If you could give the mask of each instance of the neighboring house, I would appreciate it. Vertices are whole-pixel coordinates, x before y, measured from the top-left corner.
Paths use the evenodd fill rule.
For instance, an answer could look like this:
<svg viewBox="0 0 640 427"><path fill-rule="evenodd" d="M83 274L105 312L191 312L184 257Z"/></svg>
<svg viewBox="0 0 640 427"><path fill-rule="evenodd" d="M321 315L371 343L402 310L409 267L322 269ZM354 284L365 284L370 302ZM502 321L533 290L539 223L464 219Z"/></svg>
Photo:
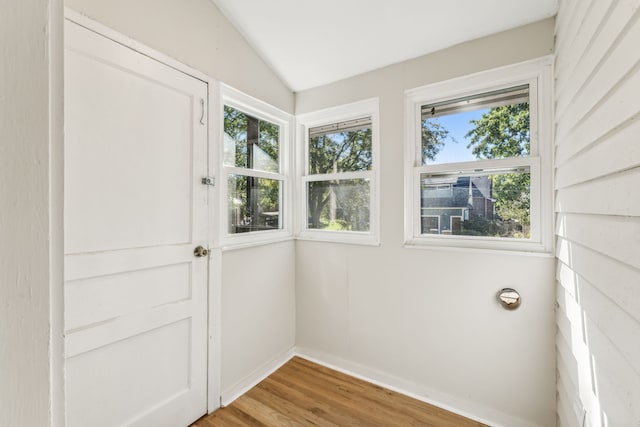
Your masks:
<svg viewBox="0 0 640 427"><path fill-rule="evenodd" d="M486 176L462 176L458 177L428 178L422 180L421 193L421 226L423 234L461 234L462 222L475 217L491 220L495 218L495 201L492 197L492 181Z"/></svg>

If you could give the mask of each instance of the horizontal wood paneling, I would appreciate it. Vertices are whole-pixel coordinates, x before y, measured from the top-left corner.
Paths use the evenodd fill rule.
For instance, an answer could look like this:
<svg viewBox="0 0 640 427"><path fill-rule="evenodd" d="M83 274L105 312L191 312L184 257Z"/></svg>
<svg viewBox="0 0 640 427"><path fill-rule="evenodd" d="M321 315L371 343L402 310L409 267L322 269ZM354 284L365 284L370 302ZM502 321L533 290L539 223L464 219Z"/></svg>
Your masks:
<svg viewBox="0 0 640 427"><path fill-rule="evenodd" d="M566 265L561 264L558 278L563 287L562 292L566 287L577 288L578 302L584 313L583 321L587 324L592 323L598 327L609 339L616 348L625 358L635 371L640 373L640 340L628 340L629 335L640 337L640 323L625 311L617 304L600 292L590 283Z"/></svg>
<svg viewBox="0 0 640 427"><path fill-rule="evenodd" d="M633 14L633 8L638 6L639 0L621 0L617 2L597 1L601 5L590 12L591 19L586 20L581 30L580 40L585 40L587 44L584 51L571 52L574 56L574 68L564 73L560 69L557 74L559 89L557 111L559 120L563 120L568 108L571 104L571 112L584 106L573 105L572 101L577 96L588 95L588 91L584 89L597 74L601 74L602 68L609 66L608 56L616 52L618 38L624 37L625 27L629 21L629 17ZM603 90L611 84L619 81L619 77L612 76L599 91Z"/></svg>
<svg viewBox="0 0 640 427"><path fill-rule="evenodd" d="M596 395L601 408L608 420L608 426L636 426L640 420L640 375L632 369L628 362L601 330L591 323L587 323L586 327Z"/></svg>
<svg viewBox="0 0 640 427"><path fill-rule="evenodd" d="M600 179L587 182L557 191L556 210L564 213L575 213L626 216L640 216L640 185L636 185L640 182L640 166L631 170L614 174Z"/></svg>
<svg viewBox="0 0 640 427"><path fill-rule="evenodd" d="M640 415L633 399L640 398L640 377L631 364L611 341L604 331L590 319L588 308L571 298L559 299L560 310L558 316L561 340L570 345L569 353L576 356L577 364L578 383L573 382L568 371L562 364L558 365L560 372L558 383L558 393L570 400L572 410L578 411L574 404L577 400L592 410L597 409L598 413L592 415L598 418L601 410L610 421L610 426L633 425L628 422ZM565 344L559 344L558 348L562 361L571 360Z"/></svg>
<svg viewBox="0 0 640 427"><path fill-rule="evenodd" d="M559 332L557 339L558 360L563 363L558 362L557 390L558 394L565 402L564 416L575 421L580 420L585 407L591 408L593 402L597 401L594 391L589 385L591 381L590 363L578 363L578 361L586 360L590 361L589 350L587 345L582 315L580 307L575 299L560 286L558 292L558 306L557 317ZM564 365L572 365L571 369Z"/></svg>
<svg viewBox="0 0 640 427"><path fill-rule="evenodd" d="M563 1L556 22L556 143L555 158L557 279L559 284L557 295L558 421L561 427L588 426L640 426L640 184L640 48L640 0L585 1Z"/></svg>
<svg viewBox="0 0 640 427"><path fill-rule="evenodd" d="M636 269L579 244L572 243L563 239L559 239L557 254L559 261L559 268L566 269L572 272L577 272L596 287L600 291L638 321L640 321L640 276L640 270Z"/></svg>
<svg viewBox="0 0 640 427"><path fill-rule="evenodd" d="M572 390L565 385L561 378L558 379L558 388L560 396L558 400L558 413L560 420L561 426L582 427L578 420L580 420L582 414L579 414L573 402L566 400L566 396L571 394L568 390Z"/></svg>
<svg viewBox="0 0 640 427"><path fill-rule="evenodd" d="M584 82L586 78L578 79L567 78L574 73L579 73L584 71L584 69L576 69L586 50L591 48L596 39L598 29L603 21L606 20L613 9L613 3L597 0L592 0L589 2L580 2L580 7L590 2L590 7L586 16L583 17L580 29L581 37L573 38L569 49L561 49L560 47L556 50L557 60L556 74L560 80L557 81L562 85L558 89L557 97L564 98L563 94L569 91L574 94L577 88L573 85L579 82ZM567 39L564 35L558 35L561 42Z"/></svg>
<svg viewBox="0 0 640 427"><path fill-rule="evenodd" d="M640 63L636 63L626 79L614 88L607 96L597 103L597 107L589 111L588 115L582 117L575 127L565 126L562 122L558 122L556 138L557 143L556 152L556 164L561 166L571 157L590 145L607 137L610 132L635 116L640 112L637 95L640 91Z"/></svg>
<svg viewBox="0 0 640 427"><path fill-rule="evenodd" d="M573 355L566 339L564 335L559 335L556 340L558 349L557 362L559 370L563 373L562 380L565 384L565 387L569 387L573 390L577 389L579 382L579 377L576 365L576 361ZM563 312L559 314L566 318L566 314Z"/></svg>
<svg viewBox="0 0 640 427"><path fill-rule="evenodd" d="M557 170L555 181L555 189L561 189L632 168L640 166L640 115L637 115L635 120L631 120L619 128L607 138L598 144L594 145L572 157ZM609 155L614 152L615 156Z"/></svg>
<svg viewBox="0 0 640 427"><path fill-rule="evenodd" d="M613 88L624 80L624 76L637 65L637 58L626 53L635 47L640 39L640 26L631 26L618 35L617 43L613 49L607 53L608 57L594 74L589 78L575 95L571 92L566 93L568 99L572 95L571 108L561 109L564 107L558 104L557 117L562 123L562 128L573 128L588 114L596 108ZM640 18L640 13L635 15L635 19Z"/></svg>
<svg viewBox="0 0 640 427"><path fill-rule="evenodd" d="M640 268L640 253L637 249L640 242L640 218L632 217L575 214L558 214L557 223L557 235L570 242L577 243L590 248L596 248L597 251L635 268ZM562 199L558 202L562 207Z"/></svg>
<svg viewBox="0 0 640 427"><path fill-rule="evenodd" d="M569 17L566 24L562 28L558 28L557 41L555 51L557 55L556 73L559 77L570 72L573 67L575 67L575 63L572 59L572 53L580 51L579 45L581 41L588 38L575 38L578 31L584 32L586 28L590 28L583 22L586 16L593 16L589 12L598 1L591 0L581 1L562 1L559 12L560 16L565 16L566 11L570 10Z"/></svg>

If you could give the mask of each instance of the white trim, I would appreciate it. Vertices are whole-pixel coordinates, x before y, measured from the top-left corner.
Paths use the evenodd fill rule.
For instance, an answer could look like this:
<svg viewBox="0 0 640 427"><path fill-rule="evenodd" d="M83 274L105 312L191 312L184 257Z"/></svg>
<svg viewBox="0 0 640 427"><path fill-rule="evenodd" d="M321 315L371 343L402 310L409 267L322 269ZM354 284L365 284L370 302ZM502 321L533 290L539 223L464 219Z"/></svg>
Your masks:
<svg viewBox="0 0 640 427"><path fill-rule="evenodd" d="M222 184L222 174L220 170L221 158L218 149L221 141L218 136L218 131L219 123L217 119L222 113L219 102L221 89L219 81L212 81L209 85L209 133L210 143L208 151L208 175L215 178L215 186L209 186L209 209L211 214L209 216L209 245L210 249L219 247L220 237L219 222L222 218L214 214L220 212L222 208L221 190ZM217 269L222 269L220 265Z"/></svg>
<svg viewBox="0 0 640 427"><path fill-rule="evenodd" d="M272 245L286 242L295 241L295 238L292 236L287 236L280 238L276 238L265 241L254 241L241 244L240 243L229 246L223 246L216 249L220 249L224 253L250 248L268 245Z"/></svg>
<svg viewBox="0 0 640 427"><path fill-rule="evenodd" d="M64 11L64 18L98 34L185 74L207 83L208 89L208 161L209 174L219 178L217 171L217 154L213 148L220 143L215 138L215 128L218 124L215 118L218 111L217 104L214 100L218 98L219 88L219 83L211 77L168 56L120 33L65 6ZM219 402L221 378L221 313L220 306L222 297L221 288L221 256L214 250L209 261L208 292L208 337L209 335L207 382L208 386L207 395L208 412L212 412L219 407ZM209 246L213 246L217 236L214 213L218 211L219 190L217 186L209 189L208 199L209 203Z"/></svg>
<svg viewBox="0 0 640 427"><path fill-rule="evenodd" d="M254 232L238 233L234 235L227 234L223 241L222 245L216 247L226 251L264 245L274 243L278 243L284 241L290 240L294 237L287 230L279 229L272 230L263 230Z"/></svg>
<svg viewBox="0 0 640 427"><path fill-rule="evenodd" d="M216 134L217 149L216 153L219 172L217 176L219 225L215 246L227 250L233 247L246 247L286 240L292 238L292 213L293 197L291 173L291 156L294 121L293 116L265 102L244 93L220 82L218 101L216 105L216 116L215 123L219 124ZM278 150L279 156L279 172L276 173L224 165L224 126L223 111L225 104L259 119L273 123L279 126L281 131ZM282 199L280 203L280 213L281 229L276 229L234 234L228 234L227 181L228 174L232 174L277 180L282 181Z"/></svg>
<svg viewBox="0 0 640 427"><path fill-rule="evenodd" d="M276 371L295 356L294 348L292 348L268 361L246 376L241 380L221 393L220 402L222 407L227 406L240 397Z"/></svg>
<svg viewBox="0 0 640 427"><path fill-rule="evenodd" d="M297 152L296 183L295 234L297 239L306 240L367 245L380 245L380 209L379 204L380 182L380 163L379 98L371 98L365 100L324 109L296 116L297 137L296 142ZM372 144L372 165L369 171L308 175L308 130L315 127L357 119L371 116ZM307 228L307 208L306 183L311 182L331 180L348 180L351 179L369 179L370 186L369 232L317 230Z"/></svg>
<svg viewBox="0 0 640 427"><path fill-rule="evenodd" d="M480 160L457 163L447 163L413 167L419 174L430 173L438 174L439 173L455 173L463 175L471 173L476 174L489 173L495 170L499 170L520 167L531 166L539 162L539 157L535 156L529 156L525 157L507 158L502 159Z"/></svg>
<svg viewBox="0 0 640 427"><path fill-rule="evenodd" d="M48 190L49 204L49 295L50 341L49 345L50 421L51 427L65 427L66 411L64 319L64 148L64 16L66 11L61 0L50 0L49 5L48 29L49 81L48 93L49 101L48 111L49 129L48 135L49 157L49 186Z"/></svg>
<svg viewBox="0 0 640 427"><path fill-rule="evenodd" d="M212 313L222 313L222 303L221 299L222 291L222 252L218 249L211 249L209 257L208 269L209 275L208 304L208 377L207 412L211 413L220 407L221 384L222 362L222 350L221 346L222 334L221 315L212 315Z"/></svg>
<svg viewBox="0 0 640 427"><path fill-rule="evenodd" d="M322 352L302 347L294 347L265 363L234 385L222 392L220 400L221 407L227 406L250 390L290 361L294 357L298 357L328 368L387 389L473 420L496 427L542 427L500 412L494 409L456 398L436 390L418 385L414 382L376 370L354 362ZM480 417L476 414L482 412L487 413L492 419ZM498 418L502 422L496 422Z"/></svg>
<svg viewBox="0 0 640 427"><path fill-rule="evenodd" d="M296 240L306 241L327 242L331 243L350 244L369 246L380 246L380 243L378 239L373 239L370 233L365 232L349 231L325 230L308 230L310 231L301 232L299 236L296 236Z"/></svg>
<svg viewBox="0 0 640 427"><path fill-rule="evenodd" d="M217 223L220 219L215 217L215 212L219 212L220 198L220 185L208 186L208 201L209 205L208 226L210 253L208 267L209 284L208 289L208 361L207 384L207 412L211 413L220 407L220 401L222 370L222 270L222 256L219 250L212 247L218 238L218 230ZM218 156L215 148L218 143L215 137L217 123L216 119L218 112L218 103L214 101L219 98L219 83L213 80L208 83L208 136L209 140L208 149L208 175L218 177ZM218 183L220 178L216 178Z"/></svg>
<svg viewBox="0 0 640 427"><path fill-rule="evenodd" d="M418 385L415 382L391 375L342 358L308 348L295 347L295 356L299 357L328 368L362 380L448 411L493 427L542 427L524 420L516 418L487 407L453 397L434 389ZM487 413L492 419L480 417L476 414L482 412ZM501 422L496 421L499 418Z"/></svg>
<svg viewBox="0 0 640 427"><path fill-rule="evenodd" d="M173 58L163 53L133 39L68 7L65 7L65 19L75 23L89 30L129 48L141 54L181 72L198 79L206 83L210 83L214 80L204 73L198 70L180 62Z"/></svg>
<svg viewBox="0 0 640 427"><path fill-rule="evenodd" d="M370 180L375 178L375 173L372 169L368 171L350 172L342 172L322 174L318 174L308 175L304 177L304 182L311 182L334 181L343 181L361 179L370 179Z"/></svg>
<svg viewBox="0 0 640 427"><path fill-rule="evenodd" d="M227 175L231 175L246 176L265 179L283 181L287 178L283 174L265 171L260 170L256 169L249 169L240 167L230 166L224 166L225 172Z"/></svg>
<svg viewBox="0 0 640 427"><path fill-rule="evenodd" d="M461 247L496 250L553 253L552 208L552 149L553 145L552 122L552 74L553 56L542 58L457 78L405 91L405 186L404 190L405 208L404 235L405 245L411 247ZM531 212L531 239L490 238L446 235L421 235L420 230L420 174L425 173L469 171L529 165L531 173ZM530 84L530 157L472 161L460 163L422 165L420 137L421 105L479 94L510 87L523 84Z"/></svg>
<svg viewBox="0 0 640 427"><path fill-rule="evenodd" d="M468 245L464 246L446 246L435 243L433 245L415 244L404 244L403 247L407 249L412 249L424 251L449 252L463 252L477 254L479 253L484 254L491 254L505 256L520 256L542 258L551 258L555 259L555 255L553 253L541 252L533 252L535 251L528 252L519 250L489 249L481 247L472 247Z"/></svg>

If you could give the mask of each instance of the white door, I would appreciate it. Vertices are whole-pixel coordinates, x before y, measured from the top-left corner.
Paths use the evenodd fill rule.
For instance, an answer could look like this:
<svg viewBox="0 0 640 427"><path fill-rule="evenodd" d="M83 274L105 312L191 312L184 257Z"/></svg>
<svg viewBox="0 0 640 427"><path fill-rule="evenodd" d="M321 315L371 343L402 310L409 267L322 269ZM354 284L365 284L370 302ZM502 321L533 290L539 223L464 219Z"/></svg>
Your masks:
<svg viewBox="0 0 640 427"><path fill-rule="evenodd" d="M207 412L207 257L194 257L194 247L207 245L207 188L199 182L207 172L207 135L206 116L207 84L73 23L65 21L65 298L66 402L68 427L105 426L183 427Z"/></svg>

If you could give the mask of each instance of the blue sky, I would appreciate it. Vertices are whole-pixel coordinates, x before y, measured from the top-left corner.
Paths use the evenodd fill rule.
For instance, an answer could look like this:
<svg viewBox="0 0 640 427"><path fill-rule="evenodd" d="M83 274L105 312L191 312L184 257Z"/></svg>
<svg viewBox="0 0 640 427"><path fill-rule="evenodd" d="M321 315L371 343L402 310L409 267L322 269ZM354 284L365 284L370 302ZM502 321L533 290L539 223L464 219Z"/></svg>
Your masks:
<svg viewBox="0 0 640 427"><path fill-rule="evenodd" d="M434 161L428 163L445 163L460 162L476 160L476 158L467 147L469 140L465 138L466 133L473 127L469 122L480 118L485 113L489 111L488 109L481 109L472 111L443 116L436 118L437 122L450 132L444 146Z"/></svg>

